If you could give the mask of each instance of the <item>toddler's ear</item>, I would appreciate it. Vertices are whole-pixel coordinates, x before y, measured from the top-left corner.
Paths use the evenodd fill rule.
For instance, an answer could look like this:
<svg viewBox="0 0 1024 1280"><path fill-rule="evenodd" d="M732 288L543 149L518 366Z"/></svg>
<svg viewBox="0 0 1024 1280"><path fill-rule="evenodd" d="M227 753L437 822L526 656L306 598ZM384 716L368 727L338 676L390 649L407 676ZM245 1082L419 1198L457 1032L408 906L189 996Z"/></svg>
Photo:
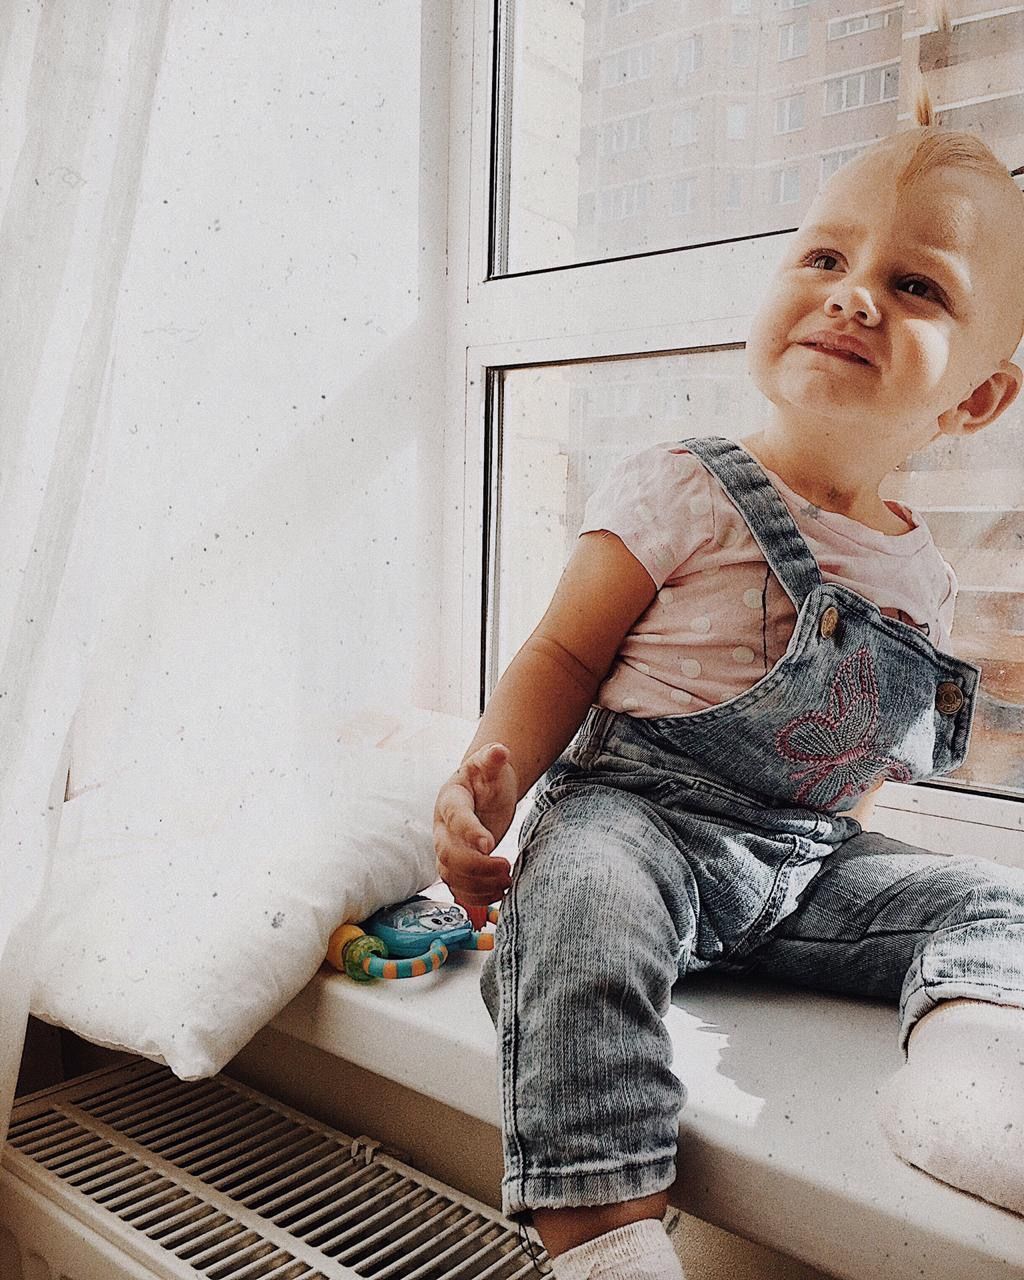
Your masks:
<svg viewBox="0 0 1024 1280"><path fill-rule="evenodd" d="M997 369L962 402L939 416L938 423L940 433L955 435L969 435L988 425L1001 415L1015 400L1020 390L1024 376L1020 367L1008 360L1004 360Z"/></svg>

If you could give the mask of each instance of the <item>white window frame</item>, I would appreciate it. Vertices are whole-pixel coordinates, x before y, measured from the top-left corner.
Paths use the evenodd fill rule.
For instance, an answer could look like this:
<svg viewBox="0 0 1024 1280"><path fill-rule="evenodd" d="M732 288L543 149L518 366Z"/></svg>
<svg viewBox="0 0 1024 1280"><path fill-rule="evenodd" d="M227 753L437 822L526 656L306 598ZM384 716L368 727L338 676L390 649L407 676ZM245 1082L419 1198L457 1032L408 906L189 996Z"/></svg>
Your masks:
<svg viewBox="0 0 1024 1280"><path fill-rule="evenodd" d="M805 92L798 92L776 99L775 104L775 115L774 130L776 135L786 134L802 130L805 126L806 113L805 108ZM794 116L799 117L795 122Z"/></svg>
<svg viewBox="0 0 1024 1280"><path fill-rule="evenodd" d="M895 101L898 97L898 77L896 87L896 92L888 97L885 96L886 72L893 67L899 70L899 62L889 62L862 68L854 68L822 80L824 94L822 111L824 116L829 116L879 105L885 102ZM841 86L841 105L829 108L829 88L835 85ZM877 72L879 97L867 97L869 77L874 77ZM858 101L849 101L848 86L856 82L860 87L860 96Z"/></svg>
<svg viewBox="0 0 1024 1280"><path fill-rule="evenodd" d="M732 141L746 139L749 120L749 103L728 103L726 107L726 139ZM738 119L742 126L737 132L733 126Z"/></svg>
<svg viewBox="0 0 1024 1280"><path fill-rule="evenodd" d="M653 73L654 57L654 44L648 40L621 47L608 53L601 59L600 72L602 87L610 88L650 78ZM624 69L628 73L621 75L614 73L614 69L623 67L623 59L625 59ZM609 68L613 68L613 73L609 75Z"/></svg>
<svg viewBox="0 0 1024 1280"><path fill-rule="evenodd" d="M822 184L830 178L838 169L865 149L870 144L865 143L848 147L840 148L822 154L820 158L819 183Z"/></svg>
<svg viewBox="0 0 1024 1280"><path fill-rule="evenodd" d="M699 197L699 174L682 174L671 178L670 211L672 217L685 217L698 207ZM684 189L687 193L685 207L680 207L678 199L679 192Z"/></svg>
<svg viewBox="0 0 1024 1280"><path fill-rule="evenodd" d="M443 668L438 697L443 710L472 717L479 713L481 689L481 630L486 571L483 551L491 506L485 494L487 421L497 370L518 366L696 350L743 343L765 287L790 237L784 234L488 280L491 155L492 0L452 0L450 142L447 318L445 338L445 411L442 416L444 511L440 635ZM880 793L875 824L906 839L949 852L972 851L1024 866L1024 802L939 786L916 786L887 782Z"/></svg>
<svg viewBox="0 0 1024 1280"><path fill-rule="evenodd" d="M700 108L697 102L679 104L673 113L671 125L670 143L672 147L692 146L700 140ZM685 131L683 127L684 120L686 125Z"/></svg>
<svg viewBox="0 0 1024 1280"><path fill-rule="evenodd" d="M725 198L722 206L725 211L736 211L743 208L743 171L729 170L724 174L726 185ZM735 203L731 202L730 197L738 186L738 198Z"/></svg>
<svg viewBox="0 0 1024 1280"><path fill-rule="evenodd" d="M605 188L599 192L596 213L596 221L605 223L622 221L647 211L650 196L651 180L647 177Z"/></svg>
<svg viewBox="0 0 1024 1280"><path fill-rule="evenodd" d="M602 132L602 150L605 155L620 154L643 149L649 142L652 111L643 111L603 121L601 126Z"/></svg>
<svg viewBox="0 0 1024 1280"><path fill-rule="evenodd" d="M800 198L801 182L800 165L780 165L769 171L769 202L773 205L782 205L799 203ZM786 197L787 181L795 174L796 186L796 192Z"/></svg>
<svg viewBox="0 0 1024 1280"><path fill-rule="evenodd" d="M826 37L829 42L843 39L872 30L886 29L891 24L894 15L900 12L901 6L890 6L883 8L877 8L828 19ZM863 25L852 26L862 21Z"/></svg>
<svg viewBox="0 0 1024 1280"><path fill-rule="evenodd" d="M703 33L695 30L678 40L676 49L675 70L675 78L677 83L685 83L688 78L702 68L704 63ZM684 60L683 53L684 48L689 50L689 57Z"/></svg>
<svg viewBox="0 0 1024 1280"><path fill-rule="evenodd" d="M778 62L789 61L801 57L807 56L809 49L809 41L810 25L805 14L791 21L780 23L778 30Z"/></svg>

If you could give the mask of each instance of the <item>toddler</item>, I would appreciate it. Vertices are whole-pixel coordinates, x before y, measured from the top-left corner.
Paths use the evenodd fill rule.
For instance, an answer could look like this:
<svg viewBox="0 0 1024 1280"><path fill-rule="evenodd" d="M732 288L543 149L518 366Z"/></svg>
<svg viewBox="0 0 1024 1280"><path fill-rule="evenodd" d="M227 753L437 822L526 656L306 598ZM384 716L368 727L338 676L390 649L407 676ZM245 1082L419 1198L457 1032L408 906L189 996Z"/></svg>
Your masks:
<svg viewBox="0 0 1024 1280"><path fill-rule="evenodd" d="M818 989L897 999L904 1064L887 1086L880 1120L897 1154L941 1179L1024 1214L1024 873L980 859L943 857L863 829L871 792L886 779L914 781L955 770L966 754L979 672L947 653L956 580L911 510L878 497L883 478L939 435L968 436L993 422L1018 394L1023 374L1011 360L1024 331L1024 200L1006 170L978 139L924 125L882 140L838 172L823 188L791 243L755 319L747 349L751 374L772 408L740 443L702 438L655 446L624 460L590 499L580 537L545 616L500 679L461 766L437 795L435 838L440 874L472 915L507 893L482 989L498 1031L507 1213L534 1221L559 1277L679 1277L679 1264L661 1225L672 1180L683 1085L674 1077L664 1016L675 981L705 968L762 974ZM514 864L489 856L508 828L518 801L543 773Z"/></svg>

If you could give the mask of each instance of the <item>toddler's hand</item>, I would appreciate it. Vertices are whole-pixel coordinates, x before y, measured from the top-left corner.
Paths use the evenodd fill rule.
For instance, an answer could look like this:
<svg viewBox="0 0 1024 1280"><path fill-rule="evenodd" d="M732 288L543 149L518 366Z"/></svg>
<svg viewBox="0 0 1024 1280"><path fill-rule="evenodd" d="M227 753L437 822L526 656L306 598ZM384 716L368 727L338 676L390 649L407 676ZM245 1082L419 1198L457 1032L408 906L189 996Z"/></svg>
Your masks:
<svg viewBox="0 0 1024 1280"><path fill-rule="evenodd" d="M439 791L434 812L434 840L439 874L451 890L456 901L466 909L474 928L479 929L485 923L487 906L503 896L510 884L510 863L504 858L489 857L507 831L515 812L518 790L518 780L506 746L496 743L480 749L468 757Z"/></svg>

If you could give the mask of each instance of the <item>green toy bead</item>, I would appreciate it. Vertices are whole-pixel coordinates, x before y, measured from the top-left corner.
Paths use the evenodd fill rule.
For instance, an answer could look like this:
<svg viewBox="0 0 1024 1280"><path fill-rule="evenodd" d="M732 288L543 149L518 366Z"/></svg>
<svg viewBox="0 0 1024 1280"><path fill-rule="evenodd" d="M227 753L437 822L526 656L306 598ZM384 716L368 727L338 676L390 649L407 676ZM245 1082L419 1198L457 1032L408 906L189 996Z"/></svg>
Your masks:
<svg viewBox="0 0 1024 1280"><path fill-rule="evenodd" d="M387 958L388 952L386 945L381 939L371 934L365 934L348 942L344 952L345 972L355 980L367 982L375 980L362 967L363 959L371 954Z"/></svg>

